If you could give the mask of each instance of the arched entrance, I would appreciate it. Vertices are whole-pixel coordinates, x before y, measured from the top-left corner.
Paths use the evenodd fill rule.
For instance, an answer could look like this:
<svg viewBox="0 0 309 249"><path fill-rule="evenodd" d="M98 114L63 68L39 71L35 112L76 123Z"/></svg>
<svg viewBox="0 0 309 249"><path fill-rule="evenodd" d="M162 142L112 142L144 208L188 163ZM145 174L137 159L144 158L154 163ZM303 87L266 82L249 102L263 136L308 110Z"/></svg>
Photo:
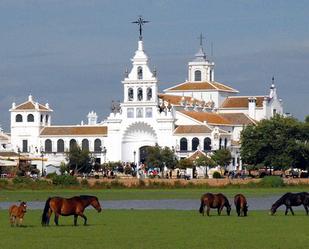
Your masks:
<svg viewBox="0 0 309 249"><path fill-rule="evenodd" d="M148 153L148 148L152 147L150 146L143 146L139 148L139 162L144 163L145 163L146 159L147 161Z"/></svg>
<svg viewBox="0 0 309 249"><path fill-rule="evenodd" d="M124 131L122 139L122 161L139 163L144 161L147 156L147 151L146 147L153 146L157 143L157 136L155 131L153 127L149 124L145 122L135 122L128 126L126 130Z"/></svg>

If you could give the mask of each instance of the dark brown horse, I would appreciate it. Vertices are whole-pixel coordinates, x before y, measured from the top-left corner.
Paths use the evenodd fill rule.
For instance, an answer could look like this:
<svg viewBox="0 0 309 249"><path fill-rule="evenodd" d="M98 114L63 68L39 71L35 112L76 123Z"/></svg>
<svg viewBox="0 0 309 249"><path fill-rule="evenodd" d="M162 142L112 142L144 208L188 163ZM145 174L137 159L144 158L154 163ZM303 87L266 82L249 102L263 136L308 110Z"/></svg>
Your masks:
<svg viewBox="0 0 309 249"><path fill-rule="evenodd" d="M222 193L216 194L209 193L205 193L201 198L201 203L199 211L204 217L205 210L205 206L207 206L207 216L209 216L210 208L216 208L218 212L218 215L220 215L223 208L224 207L226 207L227 213L227 215L230 215L231 209L231 207L228 200Z"/></svg>
<svg viewBox="0 0 309 249"><path fill-rule="evenodd" d="M238 215L239 216L244 215L242 216L247 216L248 208L247 201L244 195L240 194L236 194L238 195L235 195L234 199L234 203L236 208L236 211Z"/></svg>
<svg viewBox="0 0 309 249"><path fill-rule="evenodd" d="M22 225L23 219L24 216L26 212L27 206L26 202L21 202L19 206L15 205L12 205L9 209L9 214L11 226L14 226L14 223L17 227L18 226Z"/></svg>
<svg viewBox="0 0 309 249"><path fill-rule="evenodd" d="M291 212L293 216L294 214L292 207L293 206L298 206L303 205L306 211L307 216L308 215L309 199L309 193L305 192L301 192L299 193L287 193L285 194L272 205L270 212L271 215L274 215L277 209L278 208L282 205L284 205L286 206L285 215L287 215L289 209Z"/></svg>
<svg viewBox="0 0 309 249"><path fill-rule="evenodd" d="M54 221L57 226L58 224L59 215L66 216L74 215L74 225L77 226L77 221L78 215L84 219L84 225L88 224L87 223L87 217L83 214L86 207L92 205L99 213L102 210L99 202L97 197L85 195L77 196L71 198L53 197L48 198L46 202L44 210L42 216L42 220L41 224L44 226L49 225L50 216L54 211L55 215Z"/></svg>

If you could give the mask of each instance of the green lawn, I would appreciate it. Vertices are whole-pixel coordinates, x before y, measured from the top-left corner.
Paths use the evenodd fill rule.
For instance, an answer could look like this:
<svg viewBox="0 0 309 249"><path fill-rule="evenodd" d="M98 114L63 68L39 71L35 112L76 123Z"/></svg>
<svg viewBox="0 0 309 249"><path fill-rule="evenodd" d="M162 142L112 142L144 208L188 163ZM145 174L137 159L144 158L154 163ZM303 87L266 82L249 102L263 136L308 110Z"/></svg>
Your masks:
<svg viewBox="0 0 309 249"><path fill-rule="evenodd" d="M82 194L96 195L101 200L129 200L136 199L134 200L167 199L199 199L202 194L206 192L221 192L231 197L238 193L242 193L249 197L265 196L270 195L280 195L286 192L292 192L309 191L309 186L304 187L295 187L273 188L230 188L232 187L224 188L199 188L167 189L104 189L100 190L88 189L73 190L67 189L43 190L0 190L0 202L6 201L10 201L14 202L20 200L28 201L45 200L50 196L57 196L69 197Z"/></svg>
<svg viewBox="0 0 309 249"><path fill-rule="evenodd" d="M245 249L250 248L255 249L269 249L308 248L309 217L305 216L304 212L297 212L295 216L284 216L282 211L275 216L270 216L265 212L250 212L248 217L243 218L236 217L234 211L231 216L217 216L214 211L211 217L203 217L195 211L164 211L152 210L148 211L126 210L109 210L98 213L93 210L85 210L90 226L72 227L73 217L60 217L60 227L52 225L48 227L41 227L40 222L41 211L30 211L26 214L23 227L10 227L8 223L8 214L3 209L0 213L0 248L50 249L54 248L61 249L97 248L120 249L136 249L145 248L150 249L154 248L197 249L205 248L216 249Z"/></svg>

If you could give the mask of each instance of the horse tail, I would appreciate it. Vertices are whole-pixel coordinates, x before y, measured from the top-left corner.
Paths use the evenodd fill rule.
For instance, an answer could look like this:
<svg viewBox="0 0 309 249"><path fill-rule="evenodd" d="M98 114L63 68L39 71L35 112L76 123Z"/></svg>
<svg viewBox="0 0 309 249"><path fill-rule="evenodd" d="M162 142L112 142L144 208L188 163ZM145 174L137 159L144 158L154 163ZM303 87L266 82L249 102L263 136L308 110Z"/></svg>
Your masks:
<svg viewBox="0 0 309 249"><path fill-rule="evenodd" d="M201 204L199 209L199 213L201 213L202 215L204 208L204 201L202 197L201 200Z"/></svg>
<svg viewBox="0 0 309 249"><path fill-rule="evenodd" d="M48 223L49 218L48 216L48 212L50 208L50 204L49 203L51 199L51 197L49 197L46 202L45 205L42 216L42 220L41 222L42 226L47 225Z"/></svg>

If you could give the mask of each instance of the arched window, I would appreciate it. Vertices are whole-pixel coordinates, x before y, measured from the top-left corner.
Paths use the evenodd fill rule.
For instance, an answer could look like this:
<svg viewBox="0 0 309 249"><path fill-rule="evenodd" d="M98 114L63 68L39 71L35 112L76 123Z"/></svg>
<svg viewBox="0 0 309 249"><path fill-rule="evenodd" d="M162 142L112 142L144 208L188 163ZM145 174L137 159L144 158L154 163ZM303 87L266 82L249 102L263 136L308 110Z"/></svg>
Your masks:
<svg viewBox="0 0 309 249"><path fill-rule="evenodd" d="M94 151L97 152L101 152L102 150L102 145L101 147L102 144L100 139L95 139L94 144Z"/></svg>
<svg viewBox="0 0 309 249"><path fill-rule="evenodd" d="M69 146L70 151L75 147L77 146L77 143L75 139L71 139L70 142L70 148Z"/></svg>
<svg viewBox="0 0 309 249"><path fill-rule="evenodd" d="M137 69L137 78L139 79L143 79L143 70L141 66L140 65Z"/></svg>
<svg viewBox="0 0 309 249"><path fill-rule="evenodd" d="M61 153L64 152L64 140L63 139L59 139L57 142L57 152Z"/></svg>
<svg viewBox="0 0 309 249"><path fill-rule="evenodd" d="M44 119L44 117L41 113L40 120L40 122L43 123Z"/></svg>
<svg viewBox="0 0 309 249"><path fill-rule="evenodd" d="M148 101L152 99L152 88L148 87L150 88L147 88L147 99Z"/></svg>
<svg viewBox="0 0 309 249"><path fill-rule="evenodd" d="M194 79L195 77L195 81L201 81L201 71L200 70L196 70L194 73L195 75Z"/></svg>
<svg viewBox="0 0 309 249"><path fill-rule="evenodd" d="M83 139L82 142L82 150L89 151L89 143L88 139Z"/></svg>
<svg viewBox="0 0 309 249"><path fill-rule="evenodd" d="M204 139L204 150L207 151L211 150L211 139L207 137Z"/></svg>
<svg viewBox="0 0 309 249"><path fill-rule="evenodd" d="M15 120L17 122L23 122L23 118L21 114L17 114Z"/></svg>
<svg viewBox="0 0 309 249"><path fill-rule="evenodd" d="M188 150L188 146L187 139L185 138L181 138L180 141L180 151L187 151Z"/></svg>
<svg viewBox="0 0 309 249"><path fill-rule="evenodd" d="M27 118L27 122L34 122L34 118L33 114L28 114Z"/></svg>
<svg viewBox="0 0 309 249"><path fill-rule="evenodd" d="M52 151L52 141L50 139L46 139L48 140L45 140L45 152L47 153L51 153Z"/></svg>
<svg viewBox="0 0 309 249"><path fill-rule="evenodd" d="M192 150L194 151L198 149L199 143L199 139L195 137L192 139Z"/></svg>
<svg viewBox="0 0 309 249"><path fill-rule="evenodd" d="M45 119L46 121L47 124L49 120L49 115L46 115Z"/></svg>
<svg viewBox="0 0 309 249"><path fill-rule="evenodd" d="M219 141L219 149L223 148L222 147L222 138L220 138Z"/></svg>
<svg viewBox="0 0 309 249"><path fill-rule="evenodd" d="M137 97L139 101L142 101L143 99L143 92L142 88L138 88L137 91Z"/></svg>
<svg viewBox="0 0 309 249"><path fill-rule="evenodd" d="M129 88L128 91L128 101L133 101L134 95L133 89L131 88Z"/></svg>
<svg viewBox="0 0 309 249"><path fill-rule="evenodd" d="M224 141L224 148L227 148L227 138L225 138Z"/></svg>

